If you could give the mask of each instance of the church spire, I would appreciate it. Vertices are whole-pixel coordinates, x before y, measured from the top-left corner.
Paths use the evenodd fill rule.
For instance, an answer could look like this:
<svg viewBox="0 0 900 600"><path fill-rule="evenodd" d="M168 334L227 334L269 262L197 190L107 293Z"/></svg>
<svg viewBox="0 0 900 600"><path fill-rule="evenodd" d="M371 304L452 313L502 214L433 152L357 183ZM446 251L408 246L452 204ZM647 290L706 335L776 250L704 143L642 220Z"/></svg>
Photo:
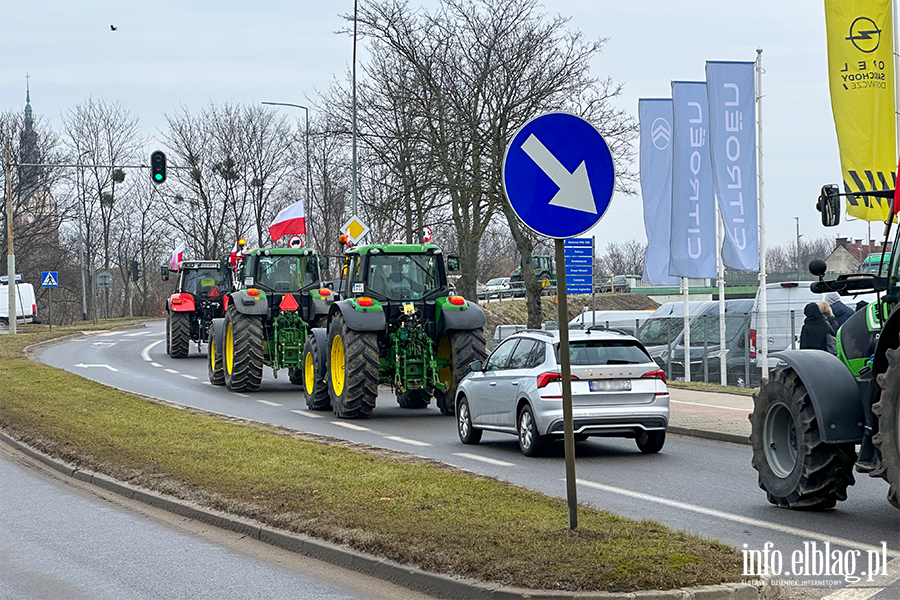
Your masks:
<svg viewBox="0 0 900 600"><path fill-rule="evenodd" d="M32 109L30 103L30 88L29 81L30 75L26 72L26 98L25 117L27 122L30 123L32 122Z"/></svg>

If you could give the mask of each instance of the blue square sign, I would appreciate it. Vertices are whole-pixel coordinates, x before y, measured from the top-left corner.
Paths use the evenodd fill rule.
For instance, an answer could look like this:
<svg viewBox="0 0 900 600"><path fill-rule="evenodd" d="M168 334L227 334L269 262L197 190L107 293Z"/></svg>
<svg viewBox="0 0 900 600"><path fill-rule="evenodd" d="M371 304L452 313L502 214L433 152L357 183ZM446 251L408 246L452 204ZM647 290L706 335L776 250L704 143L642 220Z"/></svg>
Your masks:
<svg viewBox="0 0 900 600"><path fill-rule="evenodd" d="M41 287L49 288L53 288L58 287L58 272L52 271L47 272L41 272Z"/></svg>

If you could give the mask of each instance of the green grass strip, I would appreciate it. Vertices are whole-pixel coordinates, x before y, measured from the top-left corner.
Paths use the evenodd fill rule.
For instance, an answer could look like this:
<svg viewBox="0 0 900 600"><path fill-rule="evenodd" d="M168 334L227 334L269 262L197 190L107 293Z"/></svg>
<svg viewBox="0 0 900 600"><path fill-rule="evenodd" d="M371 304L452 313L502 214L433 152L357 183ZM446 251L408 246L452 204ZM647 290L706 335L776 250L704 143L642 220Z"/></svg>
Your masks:
<svg viewBox="0 0 900 600"><path fill-rule="evenodd" d="M288 430L248 424L148 401L24 358L25 346L77 331L77 327L58 327L51 333L27 326L19 336L0 336L0 426L12 435L81 466L271 525L311 535L432 571L531 588L623 591L680 587L741 581L741 556L731 547L670 529L655 522L629 520L607 512L580 507L578 532L568 532L566 502L499 481L404 455L337 442L325 443Z"/></svg>

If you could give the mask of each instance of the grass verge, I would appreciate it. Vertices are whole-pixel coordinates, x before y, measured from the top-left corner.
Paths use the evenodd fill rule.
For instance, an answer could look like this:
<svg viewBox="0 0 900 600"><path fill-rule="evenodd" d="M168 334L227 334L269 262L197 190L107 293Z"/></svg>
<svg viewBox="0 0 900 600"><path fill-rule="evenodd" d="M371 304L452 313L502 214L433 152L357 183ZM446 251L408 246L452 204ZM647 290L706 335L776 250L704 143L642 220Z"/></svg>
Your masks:
<svg viewBox="0 0 900 600"><path fill-rule="evenodd" d="M79 331L81 327L59 327L50 332L25 327L18 336L0 336L0 381L4 381L0 402L0 426L13 436L80 467L281 528L311 535L428 570L517 586L548 589L625 591L689 586L741 581L741 556L732 548L647 521L634 521L589 508L580 507L578 532L567 531L565 502L503 482L407 455L173 407L134 396L26 359L23 349L30 344Z"/></svg>
<svg viewBox="0 0 900 600"><path fill-rule="evenodd" d="M733 386L725 386L713 383L701 382L667 381L668 387L686 389L729 393L747 396L752 396L759 393L759 388L748 388Z"/></svg>

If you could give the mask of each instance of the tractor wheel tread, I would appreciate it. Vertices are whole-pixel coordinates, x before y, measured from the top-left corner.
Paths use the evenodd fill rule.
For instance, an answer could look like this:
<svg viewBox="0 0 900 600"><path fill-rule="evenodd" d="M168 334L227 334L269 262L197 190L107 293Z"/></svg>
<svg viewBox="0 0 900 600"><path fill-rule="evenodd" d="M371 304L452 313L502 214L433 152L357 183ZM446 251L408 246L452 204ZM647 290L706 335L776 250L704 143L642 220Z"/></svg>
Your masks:
<svg viewBox="0 0 900 600"><path fill-rule="evenodd" d="M336 416L344 419L367 418L375 407L377 397L379 380L379 356L376 333L356 331L349 328L339 313L330 324L326 355L328 370L327 382L331 406ZM339 396L334 389L332 371L336 366L332 364L331 349L337 335L341 337L344 349L344 383L342 392Z"/></svg>
<svg viewBox="0 0 900 600"><path fill-rule="evenodd" d="M883 477L889 483L888 500L895 508L900 509L900 353L895 349L887 349L886 354L889 364L883 378L882 391L878 401L872 405L872 411L878 418L878 431L871 440L880 453L881 460L873 475Z"/></svg>
<svg viewBox="0 0 900 600"><path fill-rule="evenodd" d="M264 333L262 319L257 316L243 314L229 307L226 317L225 327L232 326L233 346L233 359L232 372L229 377L226 368L226 384L229 390L240 392L250 392L258 390L262 381Z"/></svg>
<svg viewBox="0 0 900 600"><path fill-rule="evenodd" d="M452 379L448 390L444 391L436 390L435 395L436 403L442 414L447 415L453 415L455 411L456 394L460 382L468 372L468 365L474 361L484 361L487 357L483 330L480 328L472 330L455 330L447 332L451 346L451 363Z"/></svg>
<svg viewBox="0 0 900 600"><path fill-rule="evenodd" d="M331 408L331 403L328 391L327 373L324 348L320 348L315 336L311 331L304 345L302 355L300 368L297 370L301 375L304 383L303 390L308 408L316 411L327 410ZM314 381L313 392L311 396L305 386L305 371L306 357L310 353L313 360Z"/></svg>
<svg viewBox="0 0 900 600"><path fill-rule="evenodd" d="M189 353L191 323L190 314L182 312L172 312L170 318L170 338L169 342L170 354L171 358L186 358Z"/></svg>
<svg viewBox="0 0 900 600"><path fill-rule="evenodd" d="M431 400L431 396L427 391L420 389L411 390L397 394L397 400L400 407L407 409L420 409L427 408Z"/></svg>

